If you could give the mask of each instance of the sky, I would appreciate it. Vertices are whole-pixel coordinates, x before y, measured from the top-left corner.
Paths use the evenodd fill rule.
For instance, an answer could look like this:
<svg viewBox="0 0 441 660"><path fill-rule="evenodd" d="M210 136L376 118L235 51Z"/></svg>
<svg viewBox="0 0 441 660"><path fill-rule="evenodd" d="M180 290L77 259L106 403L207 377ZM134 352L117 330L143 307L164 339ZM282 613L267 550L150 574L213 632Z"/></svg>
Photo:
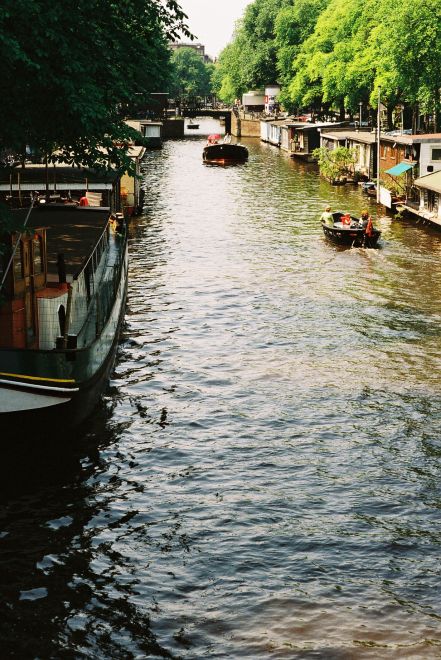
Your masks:
<svg viewBox="0 0 441 660"><path fill-rule="evenodd" d="M236 21L242 17L245 7L253 0L178 0L182 9L188 16L188 23L190 30L196 37L196 42L205 45L205 53L213 57L217 57L221 51L231 39L234 29ZM185 38L181 41L187 41Z"/></svg>

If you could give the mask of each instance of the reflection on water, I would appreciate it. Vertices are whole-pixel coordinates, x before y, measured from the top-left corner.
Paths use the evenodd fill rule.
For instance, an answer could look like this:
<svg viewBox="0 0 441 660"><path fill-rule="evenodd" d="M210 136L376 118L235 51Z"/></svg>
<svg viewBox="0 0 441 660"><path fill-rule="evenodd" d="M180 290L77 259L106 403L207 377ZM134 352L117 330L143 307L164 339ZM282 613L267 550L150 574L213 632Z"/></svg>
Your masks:
<svg viewBox="0 0 441 660"><path fill-rule="evenodd" d="M332 188L318 178L314 166L297 164L272 147L243 139L250 151L249 163L237 168L209 168L202 166L203 133L217 130L205 122L200 135L166 144L162 152L149 152L145 162L146 214L131 225L131 271L127 318L116 369L105 407L66 450L17 450L2 471L3 507L0 516L0 557L3 582L0 610L2 657L337 658L436 658L441 654L439 587L441 417L439 337L441 235L412 223L383 218L377 221L383 233L380 250L341 250L325 241L317 220L325 204L357 213L370 202L357 188Z"/></svg>

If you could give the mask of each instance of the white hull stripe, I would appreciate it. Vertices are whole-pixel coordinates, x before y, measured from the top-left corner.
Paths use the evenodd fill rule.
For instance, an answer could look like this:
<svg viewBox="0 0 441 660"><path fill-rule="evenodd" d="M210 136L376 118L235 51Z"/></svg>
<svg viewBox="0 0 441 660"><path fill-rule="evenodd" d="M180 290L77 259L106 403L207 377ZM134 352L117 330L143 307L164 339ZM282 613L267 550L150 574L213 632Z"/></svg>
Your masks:
<svg viewBox="0 0 441 660"><path fill-rule="evenodd" d="M21 387L31 389L35 389L47 391L65 393L69 393L78 392L79 388L52 387L50 386L39 385L32 383L26 383L15 381L11 381L0 379L0 385L6 385L12 387Z"/></svg>

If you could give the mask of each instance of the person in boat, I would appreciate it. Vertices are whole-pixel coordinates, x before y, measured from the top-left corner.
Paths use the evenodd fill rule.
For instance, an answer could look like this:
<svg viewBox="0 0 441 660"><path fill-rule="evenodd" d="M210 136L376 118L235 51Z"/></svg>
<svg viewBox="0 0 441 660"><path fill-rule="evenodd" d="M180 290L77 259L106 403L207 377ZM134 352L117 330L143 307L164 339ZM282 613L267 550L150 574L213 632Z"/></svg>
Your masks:
<svg viewBox="0 0 441 660"><path fill-rule="evenodd" d="M373 233L373 223L372 219L367 210L363 210L361 215L360 222L361 227L364 229L365 233L366 236L371 237Z"/></svg>
<svg viewBox="0 0 441 660"><path fill-rule="evenodd" d="M321 222L324 224L332 226L334 225L333 216L331 210L331 206L327 205L325 209L320 218Z"/></svg>

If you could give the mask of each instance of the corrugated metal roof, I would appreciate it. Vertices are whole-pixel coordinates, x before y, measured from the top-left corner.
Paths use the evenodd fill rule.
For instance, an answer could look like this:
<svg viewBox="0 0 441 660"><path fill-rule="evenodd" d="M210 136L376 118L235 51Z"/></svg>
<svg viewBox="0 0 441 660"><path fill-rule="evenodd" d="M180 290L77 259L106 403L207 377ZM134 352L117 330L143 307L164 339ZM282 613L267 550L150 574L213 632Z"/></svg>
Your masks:
<svg viewBox="0 0 441 660"><path fill-rule="evenodd" d="M365 131L338 131L336 132L331 130L329 131L321 129L321 136L336 140L343 140L347 139L355 142L359 142L365 144L374 144L376 141L376 137L373 133Z"/></svg>
<svg viewBox="0 0 441 660"><path fill-rule="evenodd" d="M415 185L421 188L431 190L436 192L441 193L441 171L437 171L439 172L432 173L419 178L414 181Z"/></svg>

